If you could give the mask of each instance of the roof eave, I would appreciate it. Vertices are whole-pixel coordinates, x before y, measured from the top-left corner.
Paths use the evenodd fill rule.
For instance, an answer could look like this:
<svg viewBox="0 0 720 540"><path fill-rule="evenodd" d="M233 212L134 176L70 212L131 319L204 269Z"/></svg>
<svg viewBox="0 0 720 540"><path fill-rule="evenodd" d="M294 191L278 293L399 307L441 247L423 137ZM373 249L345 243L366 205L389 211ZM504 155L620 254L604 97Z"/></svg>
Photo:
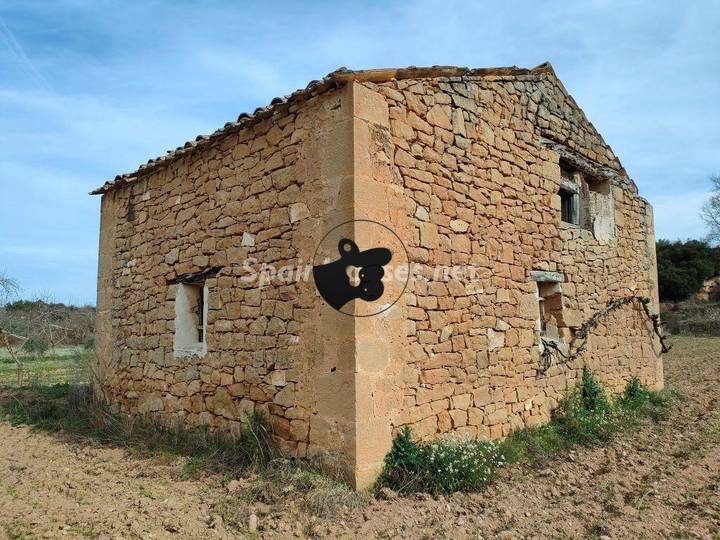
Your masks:
<svg viewBox="0 0 720 540"><path fill-rule="evenodd" d="M311 81L304 89L300 89L287 96L274 98L268 106L256 109L253 114L242 113L235 122L230 122L210 135L199 135L194 141L188 142L163 156L150 160L131 173L119 175L90 192L90 195L101 195L113 189L133 182L143 175L168 164L200 147L210 144L219 138L231 133L251 126L294 104L308 99L313 96L352 82L368 82L379 83L394 80L448 77L467 77L518 76L548 73L557 78L553 68L549 61L532 68L505 67L485 68L473 68L450 66L443 66L369 69L356 71L342 68L332 72L320 80Z"/></svg>

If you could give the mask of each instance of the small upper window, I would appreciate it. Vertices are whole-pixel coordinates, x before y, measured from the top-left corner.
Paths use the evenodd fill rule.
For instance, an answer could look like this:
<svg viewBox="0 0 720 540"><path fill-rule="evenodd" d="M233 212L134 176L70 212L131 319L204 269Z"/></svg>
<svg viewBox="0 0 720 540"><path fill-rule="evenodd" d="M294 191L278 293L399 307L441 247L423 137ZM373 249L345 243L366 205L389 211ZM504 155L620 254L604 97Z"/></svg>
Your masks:
<svg viewBox="0 0 720 540"><path fill-rule="evenodd" d="M579 175L576 170L561 161L560 163L561 173L561 178L559 194L561 201L561 220L565 223L576 225L580 225L580 216L581 212L580 205L580 192L578 182Z"/></svg>
<svg viewBox="0 0 720 540"><path fill-rule="evenodd" d="M136 212L134 198L132 194L128 200L128 202L126 216L127 221L135 221L136 217Z"/></svg>
<svg viewBox="0 0 720 540"><path fill-rule="evenodd" d="M563 222L577 225L579 224L577 206L578 208L577 198L578 200L578 195L570 191L561 188L559 193L561 198L561 218Z"/></svg>
<svg viewBox="0 0 720 540"><path fill-rule="evenodd" d="M607 168L557 143L558 153L559 179L556 178L559 201L559 220L562 225L568 225L578 229L577 234L573 234L571 238L591 239L584 231L589 231L599 243L606 244L614 239L616 235L615 206L613 184L614 173Z"/></svg>

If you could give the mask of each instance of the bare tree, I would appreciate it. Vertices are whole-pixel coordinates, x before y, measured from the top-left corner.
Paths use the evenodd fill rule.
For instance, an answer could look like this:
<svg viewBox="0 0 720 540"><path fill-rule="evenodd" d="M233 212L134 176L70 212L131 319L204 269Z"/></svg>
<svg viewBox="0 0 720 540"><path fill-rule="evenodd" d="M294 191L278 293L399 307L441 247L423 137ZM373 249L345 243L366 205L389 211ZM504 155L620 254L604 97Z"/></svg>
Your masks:
<svg viewBox="0 0 720 540"><path fill-rule="evenodd" d="M0 344L6 349L16 365L17 371L17 384L20 385L22 381L22 376L24 367L19 355L22 348L28 340L26 337L13 334L0 327ZM0 273L0 304L4 304L17 295L19 288L17 281L3 273Z"/></svg>
<svg viewBox="0 0 720 540"><path fill-rule="evenodd" d="M708 240L716 244L720 243L720 175L714 175L709 178L712 184L712 193L708 201L704 202L701 212L701 217L708 228Z"/></svg>
<svg viewBox="0 0 720 540"><path fill-rule="evenodd" d="M16 365L16 376L18 386L22 384L24 369L24 364L21 359L20 354L24 346L27 342L28 338L10 333L0 328L0 342L5 349L6 349Z"/></svg>
<svg viewBox="0 0 720 540"><path fill-rule="evenodd" d="M67 307L62 304L55 303L53 299L50 295L47 295L35 301L35 307L28 315L28 319L27 323L30 330L29 335L41 340L49 347L51 356L57 357L57 347L65 342L68 336L69 330L66 325L67 317Z"/></svg>
<svg viewBox="0 0 720 540"><path fill-rule="evenodd" d="M8 301L12 298L16 296L19 290L19 286L16 280L12 278L1 272L0 273L0 304L3 304Z"/></svg>

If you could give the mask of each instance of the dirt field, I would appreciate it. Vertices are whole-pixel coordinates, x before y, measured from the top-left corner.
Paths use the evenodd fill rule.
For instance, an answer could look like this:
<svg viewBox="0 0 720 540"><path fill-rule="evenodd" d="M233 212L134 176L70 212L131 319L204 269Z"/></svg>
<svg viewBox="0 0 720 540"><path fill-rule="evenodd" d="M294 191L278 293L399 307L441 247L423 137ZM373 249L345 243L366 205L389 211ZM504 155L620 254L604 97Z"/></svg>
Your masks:
<svg viewBox="0 0 720 540"><path fill-rule="evenodd" d="M255 504L251 510L259 517L255 534L224 519L228 506L247 511L242 500L228 491L246 483L210 475L191 481L182 479L183 459L166 461L134 458L117 449L68 443L63 438L0 422L0 534L12 538L235 538L339 537L392 538L720 538L720 338L675 338L675 348L666 358L666 382L685 396L668 422L646 426L636 433L621 436L606 448L581 448L540 469L512 466L503 471L499 480L484 493L435 499L423 495L405 499L369 501L363 510L345 510L332 519L313 517L299 507L292 493L276 505Z"/></svg>

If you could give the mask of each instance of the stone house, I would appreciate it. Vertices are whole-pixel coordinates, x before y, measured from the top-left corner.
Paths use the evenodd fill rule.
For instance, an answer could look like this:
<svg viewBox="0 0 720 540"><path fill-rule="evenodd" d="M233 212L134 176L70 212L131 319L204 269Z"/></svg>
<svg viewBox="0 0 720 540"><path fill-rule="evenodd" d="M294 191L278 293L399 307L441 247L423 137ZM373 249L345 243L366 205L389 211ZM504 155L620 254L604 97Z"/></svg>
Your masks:
<svg viewBox="0 0 720 540"><path fill-rule="evenodd" d="M517 428L543 423L587 363L612 391L619 391L632 375L655 388L663 386L660 345L640 305L631 303L609 313L591 330L583 355L566 360L560 354L547 366L548 340L568 354L583 323L613 299L643 295L657 312L657 284L652 210L609 147L559 81L549 63L531 69L438 67L336 72L264 107L115 179L92 193L102 194L97 313L98 386L111 403L129 414L151 413L168 420L237 431L252 410L265 412L282 447L297 457L327 451L344 455L350 480L360 488L374 481L396 430L408 425L423 440L447 434L499 439ZM374 317L352 317L327 305L312 279L280 279L278 274L261 283L245 279L249 262L274 268L306 265L328 231L348 221L357 244L373 242L351 219L370 220L386 225L406 247L407 262L420 270L409 277L396 302ZM473 267L472 278L433 268Z"/></svg>

